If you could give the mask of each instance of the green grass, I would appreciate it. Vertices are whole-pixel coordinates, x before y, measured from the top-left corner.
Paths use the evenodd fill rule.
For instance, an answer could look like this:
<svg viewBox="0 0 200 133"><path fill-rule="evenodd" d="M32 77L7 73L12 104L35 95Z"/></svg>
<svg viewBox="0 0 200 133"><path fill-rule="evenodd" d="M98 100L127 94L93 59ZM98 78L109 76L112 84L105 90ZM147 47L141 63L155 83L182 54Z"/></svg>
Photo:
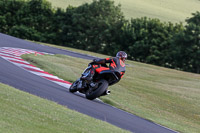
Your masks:
<svg viewBox="0 0 200 133"><path fill-rule="evenodd" d="M106 96L100 98L105 102L129 112L173 129L178 131L185 132L196 133L200 131L200 75L196 74L179 71L155 66L131 61L125 62L128 63L126 72L124 78L117 84L109 88L111 91L111 95ZM63 55L49 55L41 56L25 55L22 57L31 62L37 62L37 66L66 80L70 81L74 81L80 76L82 72L90 61L86 60ZM91 52L85 51L81 52L90 55L97 55ZM99 57L107 57L109 56L103 55L99 55ZM70 49L76 51L76 49ZM80 52L82 50L78 50Z"/></svg>
<svg viewBox="0 0 200 133"><path fill-rule="evenodd" d="M109 132L117 133L127 132L106 122L101 121L69 109L63 106L59 105L55 103L38 97L18 90L16 89L0 83L0 132L3 133L78 133L82 132L89 133L106 133L104 132L111 133Z"/></svg>
<svg viewBox="0 0 200 133"><path fill-rule="evenodd" d="M162 21L168 22L168 21L176 23L177 22L184 22L187 17L191 17L191 13L193 13L197 11L200 11L200 1L198 0L150 0L114 0L116 5L120 3L122 6L122 12L124 13L125 17L129 19L132 18L138 18L146 16L152 18L158 18ZM89 3L93 1L91 0L47 0L52 3L53 7L58 7L65 8L69 5L78 6L84 3L88 2Z"/></svg>

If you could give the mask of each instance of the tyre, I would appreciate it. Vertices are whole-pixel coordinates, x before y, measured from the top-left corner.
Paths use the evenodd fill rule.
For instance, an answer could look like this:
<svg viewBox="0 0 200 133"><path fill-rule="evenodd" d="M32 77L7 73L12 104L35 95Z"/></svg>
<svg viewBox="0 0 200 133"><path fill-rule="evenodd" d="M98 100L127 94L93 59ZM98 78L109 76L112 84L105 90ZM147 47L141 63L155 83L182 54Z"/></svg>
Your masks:
<svg viewBox="0 0 200 133"><path fill-rule="evenodd" d="M69 90L72 94L73 93L77 91L77 85L79 81L78 79L77 81L76 81L70 86Z"/></svg>
<svg viewBox="0 0 200 133"><path fill-rule="evenodd" d="M100 80L98 83L98 88L94 90L86 92L86 98L90 100L92 100L96 98L101 96L106 90L108 87L108 82L105 80Z"/></svg>

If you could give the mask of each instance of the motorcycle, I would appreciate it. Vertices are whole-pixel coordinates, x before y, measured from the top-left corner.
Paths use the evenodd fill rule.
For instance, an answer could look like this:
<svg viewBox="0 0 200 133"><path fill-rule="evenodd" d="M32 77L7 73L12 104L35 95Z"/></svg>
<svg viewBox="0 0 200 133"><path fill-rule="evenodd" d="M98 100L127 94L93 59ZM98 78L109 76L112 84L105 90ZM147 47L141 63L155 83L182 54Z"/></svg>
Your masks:
<svg viewBox="0 0 200 133"><path fill-rule="evenodd" d="M96 71L93 77L92 81L88 82L87 80L83 80L83 77L87 76L90 72L90 71L94 64L89 64L87 68L83 71L82 76L74 82L72 82L74 83L70 86L69 91L73 93L78 91L81 93L85 94L86 98L90 100L92 100L101 96L104 96L110 94L110 92L107 88L112 85L120 81L121 77L120 72L112 70L104 70L98 73ZM100 68L102 66L107 67L107 65L106 64L102 65L98 64Z"/></svg>

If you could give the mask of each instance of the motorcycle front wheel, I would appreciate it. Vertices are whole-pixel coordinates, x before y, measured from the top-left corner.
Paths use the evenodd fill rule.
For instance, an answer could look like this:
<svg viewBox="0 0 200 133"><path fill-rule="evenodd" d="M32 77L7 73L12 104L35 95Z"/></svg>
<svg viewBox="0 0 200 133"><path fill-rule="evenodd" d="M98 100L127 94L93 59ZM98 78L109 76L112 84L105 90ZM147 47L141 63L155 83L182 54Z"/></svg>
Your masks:
<svg viewBox="0 0 200 133"><path fill-rule="evenodd" d="M98 85L97 89L93 90L91 90L89 89L86 93L86 98L90 100L92 100L96 98L101 96L106 90L108 87L108 82L105 80L101 80L97 82L98 84Z"/></svg>
<svg viewBox="0 0 200 133"><path fill-rule="evenodd" d="M74 81L76 82L72 82L74 83L70 86L69 91L73 93L77 91L77 85L79 81L79 80Z"/></svg>

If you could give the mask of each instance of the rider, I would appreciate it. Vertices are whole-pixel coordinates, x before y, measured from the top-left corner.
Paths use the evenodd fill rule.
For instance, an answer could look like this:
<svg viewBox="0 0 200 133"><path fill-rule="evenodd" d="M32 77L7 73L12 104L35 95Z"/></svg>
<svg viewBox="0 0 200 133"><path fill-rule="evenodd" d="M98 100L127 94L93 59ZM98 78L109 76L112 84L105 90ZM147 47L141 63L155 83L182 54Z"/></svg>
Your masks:
<svg viewBox="0 0 200 133"><path fill-rule="evenodd" d="M109 58L103 59L95 59L89 64L94 64L90 72L87 76L84 76L81 78L90 82L92 79L95 73L95 72L100 73L102 71L107 70L111 69L109 70L114 70L120 72L121 76L121 78L122 78L125 72L125 61L127 58L127 54L123 51L119 51L116 55L116 57ZM107 64L105 63L110 63L109 67L104 67L103 64ZM102 64L102 66L97 65L99 64Z"/></svg>

